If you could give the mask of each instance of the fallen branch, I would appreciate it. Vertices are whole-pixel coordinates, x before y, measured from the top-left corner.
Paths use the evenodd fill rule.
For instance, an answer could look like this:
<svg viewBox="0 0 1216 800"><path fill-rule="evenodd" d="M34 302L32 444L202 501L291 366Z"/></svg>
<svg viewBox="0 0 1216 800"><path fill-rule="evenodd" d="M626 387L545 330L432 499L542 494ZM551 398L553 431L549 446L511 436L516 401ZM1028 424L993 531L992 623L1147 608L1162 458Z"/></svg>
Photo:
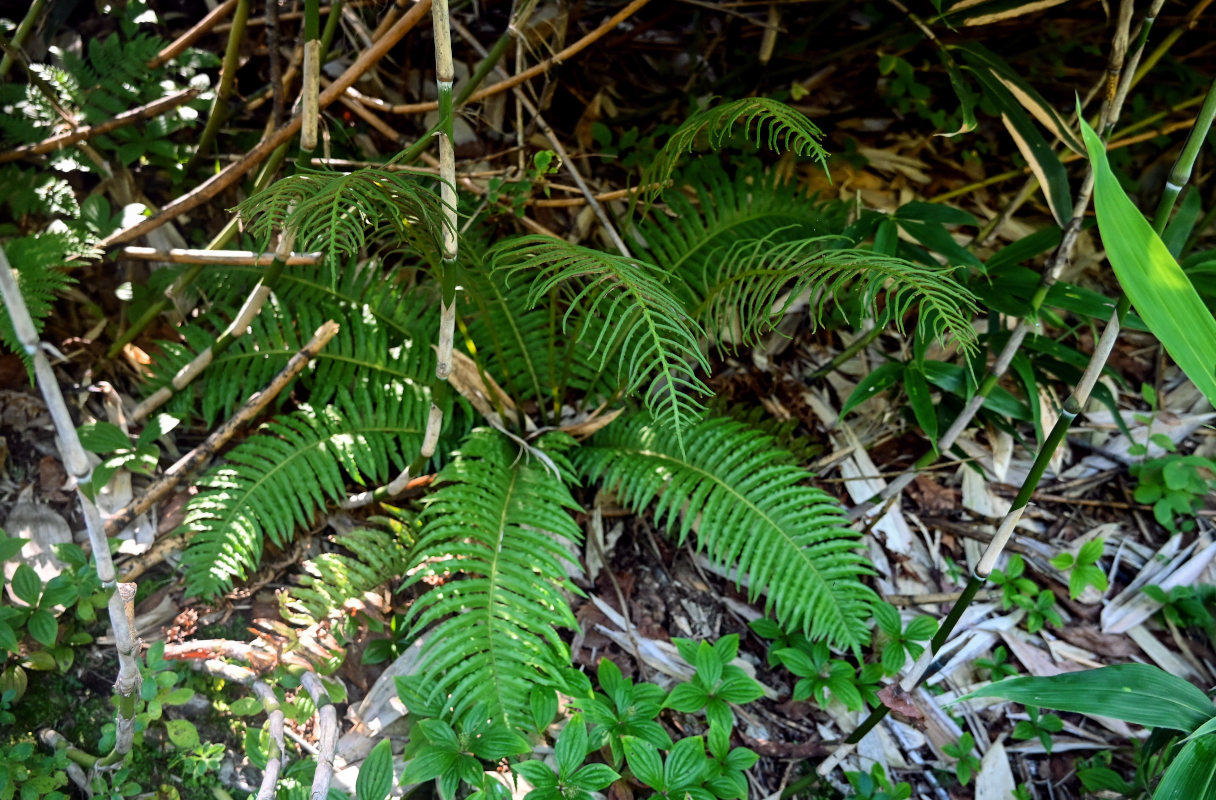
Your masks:
<svg viewBox="0 0 1216 800"><path fill-rule="evenodd" d="M202 464L211 459L219 449L242 427L261 412L298 374L337 333L339 326L334 321L327 321L316 332L310 341L290 359L264 390L255 393L227 420L202 443L167 469L164 475L149 487L138 500L115 514L105 524L106 535L114 536L166 495ZM141 572L149 566L144 564Z"/></svg>
<svg viewBox="0 0 1216 800"><path fill-rule="evenodd" d="M266 267L274 262L276 255L239 250L215 250L180 248L163 250L147 247L127 246L114 253L115 258L122 258L146 261L210 265L233 265ZM293 253L282 258L284 266L309 266L319 264L323 258L323 253Z"/></svg>
<svg viewBox="0 0 1216 800"><path fill-rule="evenodd" d="M189 88L161 98L157 100L122 113L102 123L96 125L76 128L71 131L55 135L35 144L24 145L0 154L0 163L7 163L31 156L53 152L81 141L90 139L110 132L121 127L152 118L194 99L202 92L197 88Z"/></svg>

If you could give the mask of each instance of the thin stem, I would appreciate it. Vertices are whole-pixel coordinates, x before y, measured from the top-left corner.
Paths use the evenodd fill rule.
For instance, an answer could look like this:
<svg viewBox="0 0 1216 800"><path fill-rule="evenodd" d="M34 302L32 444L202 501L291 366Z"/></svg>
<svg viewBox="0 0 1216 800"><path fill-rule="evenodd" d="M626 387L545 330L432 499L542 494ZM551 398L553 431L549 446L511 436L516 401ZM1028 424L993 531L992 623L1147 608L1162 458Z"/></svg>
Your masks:
<svg viewBox="0 0 1216 800"><path fill-rule="evenodd" d="M218 134L220 127L227 117L228 99L233 89L239 64L240 49L244 36L245 25L250 11L250 0L238 0L222 65L220 80L207 122L199 140L198 146L187 168L205 156Z"/></svg>

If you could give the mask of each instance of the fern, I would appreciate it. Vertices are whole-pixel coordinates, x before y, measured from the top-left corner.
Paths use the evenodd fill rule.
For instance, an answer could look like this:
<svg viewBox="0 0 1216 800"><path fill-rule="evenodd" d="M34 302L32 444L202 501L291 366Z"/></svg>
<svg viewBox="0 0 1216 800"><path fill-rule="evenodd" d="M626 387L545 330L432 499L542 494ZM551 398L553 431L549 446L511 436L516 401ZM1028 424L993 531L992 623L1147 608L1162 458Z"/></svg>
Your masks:
<svg viewBox="0 0 1216 800"><path fill-rule="evenodd" d="M321 621L345 611L347 604L405 572L409 565L406 548L401 541L400 531L369 528L354 529L335 538L335 543L347 551L349 555L336 552L325 553L303 563L304 574L298 578L298 585L288 591L288 607L296 611L305 613L311 620ZM400 523L385 520L391 527L400 528Z"/></svg>
<svg viewBox="0 0 1216 800"><path fill-rule="evenodd" d="M192 392L201 395L200 411L208 427L218 418L227 417L257 387L264 387L327 318L339 322L339 332L295 382L308 390L308 401L316 406L328 401L339 386L351 386L368 379L381 383L405 380L424 381L434 374L434 351L423 345L435 321L434 307L426 293L396 291L371 269L345 271L341 284L333 288L324 285L324 271L315 269L280 274L274 294L245 334L215 358L204 381L197 382ZM218 331L207 330L217 320L235 313L237 299L258 276L254 268L216 267L208 284L208 295L216 298L206 322L180 329L186 344L162 343L163 353L156 360L153 377L143 388L148 395L167 383L182 366L215 341ZM172 401L170 412L189 414L191 391ZM215 284L214 276L224 276L224 284Z"/></svg>
<svg viewBox="0 0 1216 800"><path fill-rule="evenodd" d="M668 525L682 543L695 526L697 546L719 565L738 567L739 575L748 577L750 598L766 593L765 609L788 630L801 630L810 637L855 650L870 639L867 623L873 593L860 579L872 572L857 549L859 534L849 528L839 504L823 491L806 485L811 473L788 464L789 454L774 447L773 438L729 419L710 418L689 429L686 455L672 445L670 438L641 415L605 428L575 454L574 462L584 477L615 488L621 501L639 513L654 501L656 522Z"/></svg>
<svg viewBox="0 0 1216 800"><path fill-rule="evenodd" d="M341 173L303 169L298 174L278 180L265 190L241 202L235 210L246 222L251 232L264 240L285 229L296 232L296 250L320 250L333 257L358 255L369 241L385 234L394 234L403 242L410 242L422 253L436 253L443 226L442 201L434 192L423 186L418 176L379 168L364 168L351 173Z"/></svg>
<svg viewBox="0 0 1216 800"><path fill-rule="evenodd" d="M464 311L467 315L467 342L471 353L494 379L516 400L536 400L539 404L542 417L548 423L557 419L564 404L576 405L614 392L609 375L594 365L599 362L591 346L590 335L569 336L563 335L561 314L550 296L534 307L529 307L530 288L523 281L509 282L501 272L471 270L460 278L465 291Z"/></svg>
<svg viewBox="0 0 1216 800"><path fill-rule="evenodd" d="M522 727L528 716L530 689L536 685L560 684L559 670L569 665L569 651L553 626L575 627L575 620L561 590L578 591L567 579L563 561L572 559L568 550L555 536L577 544L582 533L567 511L577 508L563 482L536 458L520 454L516 446L497 433L483 430L470 435L456 459L440 472L435 490L422 514L423 529L409 559L424 566L410 580L443 578L444 584L421 595L408 610L409 639L426 631L419 671L428 676L429 692L455 717L480 701L507 722ZM567 473L570 467L560 452L548 451L547 456Z"/></svg>
<svg viewBox="0 0 1216 800"><path fill-rule="evenodd" d="M904 317L915 307L918 313L918 329L944 339L948 336L970 356L978 350L977 338L970 321L977 308L974 293L951 277L949 270L925 266L867 251L823 248L838 240L817 238L778 242L766 237L737 243L720 259L715 284L708 289L706 302L697 312L709 320L707 327L720 331L740 324L745 342L754 342L765 329L770 328L796 297L805 293L812 298L811 326L825 318L825 303L848 292L865 308L876 308L879 294L885 291L886 311L902 332Z"/></svg>
<svg viewBox="0 0 1216 800"><path fill-rule="evenodd" d="M689 308L700 304L716 274L717 257L739 241L772 237L775 242L838 234L845 225L844 204L816 202L777 174L741 170L732 179L721 167L710 162L698 162L699 170L684 173L683 182L695 192L695 204L684 190L669 190L662 196L670 214L653 214L640 224L636 232L655 264L662 265L686 290Z"/></svg>
<svg viewBox="0 0 1216 800"><path fill-rule="evenodd" d="M388 479L415 458L420 447L428 403L423 392L411 383L341 387L333 403L324 407L303 406L291 414L271 421L227 455L227 464L211 469L200 482L203 491L190 501L181 530L194 533L184 553L187 593L212 597L231 587L234 578L245 578L259 563L266 538L280 548L292 539L297 527L311 525L317 512L327 504L345 498L347 480L363 485Z"/></svg>
<svg viewBox="0 0 1216 800"><path fill-rule="evenodd" d="M4 244L5 254L16 273L17 283L37 331L41 333L58 294L76 281L63 269L73 258L73 245L71 236L61 233L44 233L39 235L14 239ZM12 351L19 354L25 361L32 380L32 361L17 338L6 305L0 303L0 337Z"/></svg>
<svg viewBox="0 0 1216 800"><path fill-rule="evenodd" d="M644 172L643 185L649 187L644 200L649 202L670 179L684 153L690 152L701 142L713 150L722 150L729 142L740 125L743 137L757 146L764 144L775 151L791 151L800 156L809 156L826 169L828 154L818 142L824 137L822 131L801 113L786 104L768 98L752 97L724 103L694 113L675 131Z"/></svg>
<svg viewBox="0 0 1216 800"><path fill-rule="evenodd" d="M691 371L695 366L708 371L709 365L698 344L699 326L691 319L678 298L656 277L657 267L638 260L605 253L542 236L525 236L506 241L492 249L489 259L494 268L514 275L521 271L535 271L527 304L534 307L554 289L566 288L572 296L563 323L577 312L580 322L578 339L595 332L593 350L602 364L610 357L616 358L616 371L627 393L640 395L659 423L673 430L682 447L685 430L696 420L702 408L697 396L710 393L708 387Z"/></svg>

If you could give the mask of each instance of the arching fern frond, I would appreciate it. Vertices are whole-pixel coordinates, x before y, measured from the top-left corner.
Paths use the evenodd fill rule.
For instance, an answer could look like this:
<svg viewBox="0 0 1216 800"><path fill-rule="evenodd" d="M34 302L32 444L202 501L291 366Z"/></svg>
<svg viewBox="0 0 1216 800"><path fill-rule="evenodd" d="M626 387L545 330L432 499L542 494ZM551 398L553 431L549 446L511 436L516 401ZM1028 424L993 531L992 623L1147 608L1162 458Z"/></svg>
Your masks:
<svg viewBox="0 0 1216 800"><path fill-rule="evenodd" d="M671 178L682 155L703 144L713 150L720 150L730 143L731 137L738 131L755 146L766 145L769 149L780 152L791 151L799 156L809 156L826 169L828 154L819 143L824 135L818 127L799 111L779 101L761 97L751 97L719 104L694 113L674 132L645 170L643 186L663 186ZM659 189L649 189L644 201L651 201Z"/></svg>
<svg viewBox="0 0 1216 800"><path fill-rule="evenodd" d="M739 324L748 343L773 326L797 296L809 293L812 305L810 318L813 328L824 318L827 302L848 293L860 299L862 308L875 308L880 294L885 297L887 314L903 332L904 318L915 307L919 330L942 339L951 338L965 353L974 354L978 346L971 320L978 308L974 293L954 279L946 268L936 268L867 251L829 248L840 240L835 237L776 242L767 237L738 243L720 258L715 283L709 288L705 302L696 315L712 330L720 331Z"/></svg>
<svg viewBox="0 0 1216 800"><path fill-rule="evenodd" d="M319 250L333 257L357 255L371 239L388 232L403 241L421 240L419 250L433 253L444 226L441 199L416 175L376 168L365 168L349 173L309 170L275 181L266 189L240 203L235 209L255 236L265 239L285 229L296 231L295 250Z"/></svg>
<svg viewBox="0 0 1216 800"><path fill-rule="evenodd" d="M190 501L181 530L193 533L184 554L187 593L213 598L259 564L265 537L280 547L292 539L298 526L307 526L326 504L345 498L347 481L362 485L381 482L398 473L418 455L428 407L424 391L413 385L399 382L383 386L375 384L341 388L331 404L321 407L306 406L266 424L227 455L226 463L210 470L200 481L202 492Z"/></svg>
<svg viewBox="0 0 1216 800"><path fill-rule="evenodd" d="M529 719L529 697L532 686L560 684L559 671L570 663L568 649L553 627L577 625L561 590L578 591L568 580L562 561L574 558L556 536L577 544L582 533L568 512L577 507L563 482L534 457L519 453L518 447L494 431L481 430L469 436L457 458L440 472L435 490L421 516L423 528L416 546L411 551L411 562L426 565L412 576L412 581L444 575L444 583L426 592L413 603L407 615L412 637L426 631L419 672L429 676L429 693L456 717L478 702L484 702L493 713L522 728ZM563 472L571 469L561 452L546 451Z"/></svg>
<svg viewBox="0 0 1216 800"><path fill-rule="evenodd" d="M276 291L246 333L213 359L205 380L197 381L170 406L170 410L188 413L196 396L200 396L199 409L209 428L217 419L226 418L253 392L266 385L327 318L339 323L339 332L291 385L307 389L306 399L314 406L327 403L341 386L349 387L368 380L381 384L406 381L426 382L434 372L435 352L424 344L428 332L420 326L434 317L432 306L418 293L401 293L411 301L398 307L390 320L401 324L386 325L384 317L365 304L327 302L328 296L319 294L302 301L284 302ZM218 334L195 324L179 329L186 344L165 344L154 365L154 376L144 387L149 395L167 382L200 351L213 344ZM206 319L221 319L216 305ZM406 324L414 328L410 335L402 336ZM289 396L286 389L279 397Z"/></svg>
<svg viewBox="0 0 1216 800"><path fill-rule="evenodd" d="M323 621L329 616L346 613L347 603L403 574L409 567L407 550L401 539L400 523L384 519L387 529L372 527L355 529L335 537L334 542L350 553L327 552L303 563L304 574L298 577L298 584L288 590L288 607L307 616L311 621Z"/></svg>
<svg viewBox="0 0 1216 800"><path fill-rule="evenodd" d="M849 528L839 503L822 491L805 484L811 473L788 464L789 454L775 448L771 437L724 417L707 419L689 430L686 455L673 446L670 438L643 417L637 416L603 429L573 457L581 475L615 489L621 502L639 512L654 502L656 523L669 526L681 543L695 527L697 545L717 564L738 568L739 575L747 577L752 599L766 592L765 609L788 630L799 630L812 638L854 650L871 639L867 623L873 592L860 580L872 570L857 549L859 534Z"/></svg>
<svg viewBox="0 0 1216 800"><path fill-rule="evenodd" d="M637 233L653 261L678 280L672 286L685 288L688 294L687 307L693 308L703 300L708 287L716 278L718 257L737 242L770 237L776 242L838 234L845 226L845 205L839 202L817 202L791 182L772 172L740 171L729 177L721 166L698 162L698 169L683 178L687 187L695 191L695 203L684 188L667 190L662 196L669 213L651 215L640 223Z"/></svg>
<svg viewBox="0 0 1216 800"><path fill-rule="evenodd" d="M474 355L494 379L516 400L534 400L539 403L542 417L548 422L558 419L563 404L596 403L597 394L610 394L614 387L608 386L612 376L604 370L591 347L592 335L569 336L563 331L562 312L556 308L552 297L544 297L537 306L530 306L530 287L523 281L509 281L504 273L487 270L470 270L460 278L465 291L465 303L461 310L467 319L467 338L475 350Z"/></svg>
<svg viewBox="0 0 1216 800"><path fill-rule="evenodd" d="M596 336L591 349L601 361L614 357L617 375L630 394L639 394L658 423L673 430L682 447L685 429L697 419L702 407L697 397L710 391L693 370L710 368L697 340L701 329L659 277L659 268L638 260L610 254L542 236L526 236L505 241L490 252L492 267L513 276L522 271L535 272L527 302L534 307L554 289L566 289L572 297L563 324L575 317L576 337Z"/></svg>

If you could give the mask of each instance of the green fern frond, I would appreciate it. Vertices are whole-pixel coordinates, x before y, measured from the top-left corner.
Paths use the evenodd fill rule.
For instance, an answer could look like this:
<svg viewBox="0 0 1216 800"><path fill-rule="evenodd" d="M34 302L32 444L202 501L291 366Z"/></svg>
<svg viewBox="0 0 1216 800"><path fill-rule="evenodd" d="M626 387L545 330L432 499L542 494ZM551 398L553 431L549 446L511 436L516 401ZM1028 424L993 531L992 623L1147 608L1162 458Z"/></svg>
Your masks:
<svg viewBox="0 0 1216 800"><path fill-rule="evenodd" d="M18 285L36 329L40 334L58 295L76 281L63 269L72 260L74 245L71 236L61 233L45 233L11 240L3 245L6 256L15 271ZM32 362L17 338L6 306L0 302L0 337L11 351L20 355L25 361L32 380Z"/></svg>
<svg viewBox="0 0 1216 800"><path fill-rule="evenodd" d="M416 241L421 252L435 252L444 224L441 199L415 175L376 168L365 168L349 173L302 169L298 174L278 180L266 189L242 202L234 209L255 236L264 239L285 229L296 231L296 250L319 250L335 257L358 255L369 240L391 233L397 241Z"/></svg>
<svg viewBox="0 0 1216 800"><path fill-rule="evenodd" d="M320 407L306 406L268 423L227 455L226 463L210 470L200 481L202 492L189 502L182 530L193 534L184 553L187 593L213 598L259 565L265 538L280 547L292 539L298 526L308 526L325 505L345 498L347 481L364 486L386 481L414 459L421 444L428 406L424 392L411 383L342 387L331 405Z"/></svg>
<svg viewBox="0 0 1216 800"><path fill-rule="evenodd" d="M752 343L776 322L797 296L809 295L813 307L809 316L813 328L824 318L827 301L838 300L847 292L860 299L861 308L875 308L880 293L885 296L887 314L903 333L905 316L916 308L919 330L944 340L948 337L970 356L979 348L971 320L978 308L974 293L953 278L949 271L867 251L824 247L840 241L835 237L776 242L767 237L735 244L719 261L717 278L697 316L708 320L707 326L719 332L740 325L745 342Z"/></svg>
<svg viewBox="0 0 1216 800"><path fill-rule="evenodd" d="M595 366L599 361L591 347L591 336L567 336L562 329L562 315L548 296L538 306L530 307L530 287L522 281L510 282L503 273L486 270L469 270L459 279L465 290L463 311L467 316L467 342L474 357L513 399L537 401L545 421L557 420L563 404L595 403L599 394L611 394L613 387L608 386L610 375Z"/></svg>
<svg viewBox="0 0 1216 800"><path fill-rule="evenodd" d="M602 252L542 236L526 236L505 241L490 252L490 264L512 276L522 271L534 272L527 304L535 307L555 289L567 289L572 296L562 325L576 315L577 339L595 337L592 349L601 364L613 357L618 375L629 394L639 394L657 422L673 430L678 442L683 442L685 429L699 417L702 407L698 397L710 391L692 370L699 368L708 371L709 365L696 340L701 331L679 300L659 278L659 268L638 260Z"/></svg>
<svg viewBox="0 0 1216 800"><path fill-rule="evenodd" d="M398 299L388 313L377 313L370 305L356 302L332 302L332 295L320 292L297 292L295 276L281 275L278 288L245 333L214 359L204 381L197 381L191 391L183 393L187 398L200 397L199 409L208 428L218 419L227 418L254 391L266 385L307 342L320 325L330 318L340 324L338 333L291 385L306 388L308 401L315 406L328 402L340 386L348 387L365 380L383 384L405 381L426 382L434 373L435 352L424 344L431 331L424 326L436 317L427 297L417 292L398 292ZM209 331L197 323L180 329L186 346L164 344L153 366L153 377L143 389L149 395L168 382L178 370L215 341L219 331ZM213 321L225 317L218 302L205 318ZM285 389L279 397L287 397L290 390ZM175 402L170 411L180 410Z"/></svg>
<svg viewBox="0 0 1216 800"><path fill-rule="evenodd" d="M313 620L322 621L333 615L343 613L347 603L403 574L409 567L408 554L398 531L368 527L356 529L335 537L334 542L350 554L329 551L303 563L305 574L298 577L299 583L288 590L288 607L305 614ZM385 520L391 526L399 528L401 523Z"/></svg>
<svg viewBox="0 0 1216 800"><path fill-rule="evenodd" d="M581 530L568 513L577 507L563 482L535 457L520 453L517 446L492 430L472 433L455 460L439 472L437 487L421 516L423 528L410 562L424 565L410 580L443 577L443 584L424 593L412 604L407 615L412 637L426 631L419 671L431 677L430 693L456 717L478 702L485 702L492 713L521 728L529 718L529 691L536 685L559 684L559 670L569 665L569 650L553 627L576 627L576 621L561 591L579 591L568 580L563 562L575 558L558 537L574 545L581 540ZM547 454L563 472L571 469L561 453L548 449Z"/></svg>
<svg viewBox="0 0 1216 800"><path fill-rule="evenodd" d="M867 621L874 594L861 580L873 571L858 550L859 534L850 528L838 503L823 491L805 484L812 474L789 464L790 455L774 447L773 438L724 417L707 419L688 431L686 455L673 446L670 438L643 417L637 416L606 427L573 457L581 475L615 489L621 502L638 512L654 502L656 523L668 525L681 543L695 526L697 546L719 565L735 567L749 582L749 596L753 599L765 592L765 613L776 617L783 627L841 647L856 649L871 639Z"/></svg>
<svg viewBox="0 0 1216 800"><path fill-rule="evenodd" d="M841 203L817 202L793 183L772 172L740 171L729 177L720 165L698 163L699 169L682 179L686 189L671 189L662 194L669 213L651 215L640 224L636 232L652 261L683 282L674 284L687 288L687 307L691 308L703 301L708 287L715 279L719 255L738 242L769 237L775 242L810 238L839 233L845 226L845 206ZM695 191L695 202L686 193L688 189Z"/></svg>
<svg viewBox="0 0 1216 800"><path fill-rule="evenodd" d="M682 156L702 143L714 151L726 147L737 130L751 143L758 147L762 145L779 152L791 151L799 156L809 156L826 168L828 154L819 143L824 135L820 129L799 111L779 101L761 97L751 97L724 103L694 113L676 130L644 171L643 185L662 186L670 180ZM659 189L648 189L644 202L651 201Z"/></svg>

